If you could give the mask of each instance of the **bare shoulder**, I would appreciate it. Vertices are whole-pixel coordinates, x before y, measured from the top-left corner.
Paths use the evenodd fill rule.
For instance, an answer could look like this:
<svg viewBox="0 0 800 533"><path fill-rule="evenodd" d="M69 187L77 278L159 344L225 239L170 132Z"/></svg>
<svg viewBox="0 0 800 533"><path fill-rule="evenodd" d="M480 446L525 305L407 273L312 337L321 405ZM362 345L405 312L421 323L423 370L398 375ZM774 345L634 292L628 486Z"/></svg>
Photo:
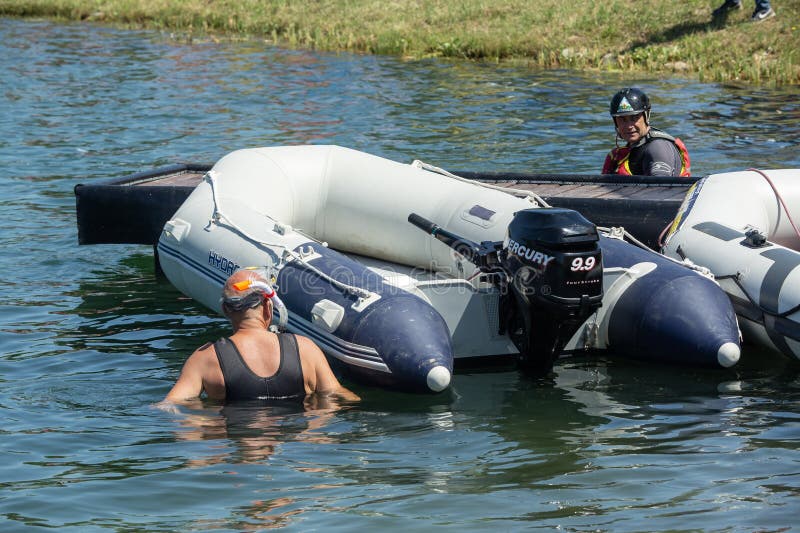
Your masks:
<svg viewBox="0 0 800 533"><path fill-rule="evenodd" d="M194 364L198 364L207 362L212 356L216 359L216 354L213 343L208 342L194 351L186 361L187 364L191 362Z"/></svg>
<svg viewBox="0 0 800 533"><path fill-rule="evenodd" d="M295 337L297 341L298 349L301 357L318 358L324 358L324 354L315 342L307 337L295 334Z"/></svg>
<svg viewBox="0 0 800 533"><path fill-rule="evenodd" d="M198 398L203 391L205 376L209 374L209 370L213 368L213 363L216 359L212 343L207 343L196 350L188 357L183 366L179 378L166 396L165 401L181 403Z"/></svg>
<svg viewBox="0 0 800 533"><path fill-rule="evenodd" d="M301 335L296 335L298 347L308 388L306 392L314 392L332 394L349 401L359 401L359 397L341 385L332 370L325 355L319 347L310 339Z"/></svg>

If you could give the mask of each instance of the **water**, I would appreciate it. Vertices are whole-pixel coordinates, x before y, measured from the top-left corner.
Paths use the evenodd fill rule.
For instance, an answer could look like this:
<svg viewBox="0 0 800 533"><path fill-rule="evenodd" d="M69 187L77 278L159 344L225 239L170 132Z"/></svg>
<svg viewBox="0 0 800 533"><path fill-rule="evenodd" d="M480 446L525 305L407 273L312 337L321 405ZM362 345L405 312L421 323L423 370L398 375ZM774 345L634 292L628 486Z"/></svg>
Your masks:
<svg viewBox="0 0 800 533"><path fill-rule="evenodd" d="M654 101L654 123L688 142L697 174L753 167L800 167L800 100L797 88L774 90L680 80L624 79L612 74L531 71L523 68L277 50L258 44L177 43L162 34L33 21L0 20L1 101L0 130L2 249L0 256L0 530L62 529L80 531L250 531L278 527L306 531L380 527L390 530L713 530L774 531L795 526L800 508L800 370L797 363L748 347L741 365L730 371L690 370L611 360L572 359L559 364L552 379L529 380L513 372L462 371L455 376L452 390L440 396L410 396L349 385L366 399L354 408L333 412L290 412L214 407L174 415L153 409L177 376L183 360L197 345L226 333L226 324L154 277L150 248L134 246L77 246L73 186L181 161L212 162L233 149L259 145L336 143L405 162L418 158L449 169L596 173L614 137L606 105L617 87L645 86Z"/></svg>

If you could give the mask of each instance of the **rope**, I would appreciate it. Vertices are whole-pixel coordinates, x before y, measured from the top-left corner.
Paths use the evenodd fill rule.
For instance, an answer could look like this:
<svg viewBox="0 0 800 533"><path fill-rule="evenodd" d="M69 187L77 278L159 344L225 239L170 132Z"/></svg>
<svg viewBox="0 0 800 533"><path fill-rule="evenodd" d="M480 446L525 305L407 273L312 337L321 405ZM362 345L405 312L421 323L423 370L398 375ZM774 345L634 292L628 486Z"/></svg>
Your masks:
<svg viewBox="0 0 800 533"><path fill-rule="evenodd" d="M222 211L218 197L216 179L218 175L217 171L211 170L206 175L204 179L211 185L212 197L214 207L212 215L205 229L208 230L213 224L220 225L224 221L226 225L235 230L248 240L256 244L278 248L285 251L289 251L284 245L279 243L272 243L261 240L249 234L238 226ZM278 222L267 216L271 220L277 224Z"/></svg>
<svg viewBox="0 0 800 533"><path fill-rule="evenodd" d="M783 208L786 214L787 218L795 232L799 239L800 237L800 231L794 222L792 218L788 208L784 200L778 191L774 183L768 175L764 171L757 169L753 168L749 168L748 171L752 171L761 175L768 183L772 189L774 194Z"/></svg>
<svg viewBox="0 0 800 533"><path fill-rule="evenodd" d="M321 271L306 261L299 255L282 244L263 241L249 234L236 224L222 211L217 194L216 178L218 173L212 169L206 174L205 179L211 186L214 209L206 229L214 224L222 226L221 221L252 243L262 246L268 246L282 250L282 257L285 265L293 261L301 264L323 279L345 292L350 293L360 298L367 299L374 293L361 288L341 282ZM294 231L316 242L319 241L294 229ZM265 215L270 220L280 227L285 227L274 219Z"/></svg>
<svg viewBox="0 0 800 533"><path fill-rule="evenodd" d="M668 231L672 226L674 222L674 220L668 223L660 233L657 240L657 245L658 243L659 248L663 249L665 242L664 243L665 236Z"/></svg>
<svg viewBox="0 0 800 533"><path fill-rule="evenodd" d="M363 299L367 299L373 295L374 293L356 286L350 285L335 279L315 267L294 252L284 247L284 256L288 256L287 263L293 261L298 262L321 278L327 281L345 292L352 294Z"/></svg>
<svg viewBox="0 0 800 533"><path fill-rule="evenodd" d="M426 163L419 160L413 160L412 166L434 172L456 180L507 193L513 193L524 196L535 205L540 205L543 207L552 207L538 195L530 191L509 188L492 185L461 177L441 168ZM610 228L598 227L598 230L605 232L609 237L624 240L626 237L630 242L639 247L652 253L657 253L637 239L623 228ZM697 265L687 259L680 261L675 259L661 254L657 254L679 265L689 268L714 281L714 276L708 268Z"/></svg>
<svg viewBox="0 0 800 533"><path fill-rule="evenodd" d="M784 312L780 313L767 309L757 302L742 284L740 278L740 273L730 274L714 276L717 282L724 280L731 280L741 291L746 297L750 303L764 314L780 318L784 318L800 310L800 304L797 305ZM774 183L766 173L758 169L753 168L749 168L748 171L752 171L762 176L768 183L772 189L775 196L783 208L790 223L796 234L800 237L800 232L792 219L786 203L778 191ZM659 238L659 244L663 246L662 238L664 234L671 225L671 222L662 232ZM687 258L683 261L689 261Z"/></svg>
<svg viewBox="0 0 800 533"><path fill-rule="evenodd" d="M622 227L614 227L610 228L597 226L597 229L605 234L609 237L629 241L636 246L670 261L676 264L690 269L697 272L705 277L714 281L715 277L711 271L707 268L696 264L687 258L680 261L674 258L656 252L640 241Z"/></svg>
<svg viewBox="0 0 800 533"><path fill-rule="evenodd" d="M541 206L547 208L553 207L538 195L530 191L510 188L498 186L461 177L441 168L424 162L420 160L414 160L411 164L411 166L437 173L455 180L480 186L488 189L497 190L508 194L511 193L524 197L536 206Z"/></svg>
<svg viewBox="0 0 800 533"><path fill-rule="evenodd" d="M747 298L752 305L759 309L762 313L779 318L784 318L800 310L800 304L797 305L782 313L778 313L765 308L750 295L740 281L740 273L732 274L721 276L717 276L716 280L732 280Z"/></svg>

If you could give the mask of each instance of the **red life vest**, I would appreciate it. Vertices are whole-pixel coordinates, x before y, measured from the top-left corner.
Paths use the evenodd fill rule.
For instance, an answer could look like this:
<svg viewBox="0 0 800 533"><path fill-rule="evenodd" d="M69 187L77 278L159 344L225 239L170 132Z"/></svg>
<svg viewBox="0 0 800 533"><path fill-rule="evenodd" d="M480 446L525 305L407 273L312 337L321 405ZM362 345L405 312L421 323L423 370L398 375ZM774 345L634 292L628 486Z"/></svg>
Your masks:
<svg viewBox="0 0 800 533"><path fill-rule="evenodd" d="M613 148L606 157L603 167L602 172L604 174L632 175L629 164L630 148L626 146ZM666 139L674 143L680 154L682 162L681 169L679 176L684 177L689 177L691 172L690 163L690 157L687 149L685 145L679 138L673 137L663 132L657 130L651 129L647 136L653 138L661 138Z"/></svg>

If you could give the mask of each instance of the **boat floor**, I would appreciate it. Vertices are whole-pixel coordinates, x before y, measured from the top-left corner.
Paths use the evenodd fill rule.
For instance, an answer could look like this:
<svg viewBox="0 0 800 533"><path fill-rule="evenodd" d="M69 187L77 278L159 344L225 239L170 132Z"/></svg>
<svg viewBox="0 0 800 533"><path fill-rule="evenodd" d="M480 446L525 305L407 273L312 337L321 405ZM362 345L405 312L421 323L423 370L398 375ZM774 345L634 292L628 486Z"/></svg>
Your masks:
<svg viewBox="0 0 800 533"><path fill-rule="evenodd" d="M653 249L657 247L660 233L672 220L689 188L699 178L663 178L636 176L501 173L454 171L458 176L505 188L535 193L551 206L577 210L598 226L606 227L621 226ZM94 184L78 184L75 189L80 244L122 243L133 244L155 244L165 223L194 189L211 166L207 164L179 164L160 168Z"/></svg>

